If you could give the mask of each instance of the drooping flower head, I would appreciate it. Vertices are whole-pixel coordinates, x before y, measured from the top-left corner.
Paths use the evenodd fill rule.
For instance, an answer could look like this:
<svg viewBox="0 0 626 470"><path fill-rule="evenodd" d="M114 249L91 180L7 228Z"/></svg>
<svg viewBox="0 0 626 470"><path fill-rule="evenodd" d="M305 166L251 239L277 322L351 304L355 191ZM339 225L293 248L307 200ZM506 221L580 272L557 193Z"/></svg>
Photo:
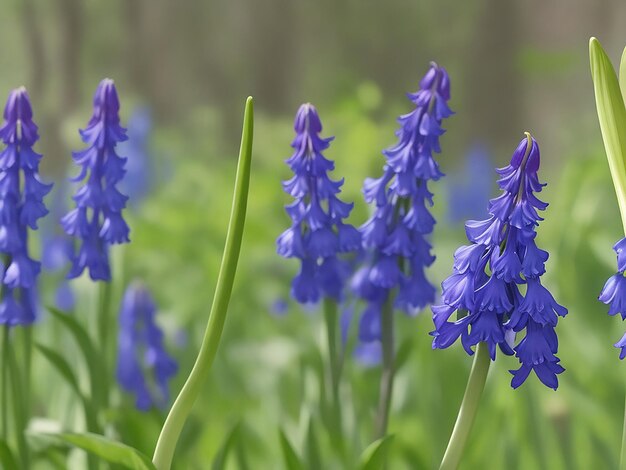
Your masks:
<svg viewBox="0 0 626 470"><path fill-rule="evenodd" d="M315 303L322 297L340 300L345 279L349 270L345 260L340 259L338 255L358 250L360 246L360 235L354 227L344 222L349 215L353 205L342 201L338 198L344 180L333 180L327 174L334 169L334 162L324 157L323 153L329 146L333 138L321 138L322 125L316 109L311 103L301 105L295 117L294 128L297 135L291 144L295 152L286 162L295 175L283 183L284 191L295 200L285 208L291 220L291 226L277 238L277 251L282 257L299 259L301 264L300 271L292 282L292 295L299 303Z"/></svg>
<svg viewBox="0 0 626 470"><path fill-rule="evenodd" d="M388 299L392 290L397 289L394 306L412 315L434 301L435 290L425 276L425 269L435 261L427 237L433 230L435 220L427 208L434 202L426 184L443 176L433 154L440 151L439 138L445 131L441 126L444 119L453 115L447 104L450 98L450 87L449 76L444 68L432 63L428 71L421 81L419 92L407 95L416 107L410 112L398 118L400 127L396 133L398 140L395 145L383 151L386 161L381 178L376 179L366 178L363 190L366 202L375 204L373 215L361 228L363 249L367 252L365 265L354 276L352 284L354 292L368 303L360 321L359 338L366 342L377 341L380 337L380 320L382 306Z"/></svg>
<svg viewBox="0 0 626 470"><path fill-rule="evenodd" d="M617 262L618 272L609 278L605 284L598 299L609 306L609 315L613 316L618 313L622 316L622 320L626 320L626 279L625 275L626 269L626 238L623 238L615 244L613 248L617 255ZM624 335L614 346L620 349L620 360L626 358L626 333Z"/></svg>
<svg viewBox="0 0 626 470"><path fill-rule="evenodd" d="M116 144L127 139L125 129L120 126L118 95L114 83L111 79L103 79L96 90L93 102L93 114L86 128L80 132L83 141L88 145L88 149L73 153L73 159L81 168L80 174L73 181L86 181L73 197L77 206L62 219L62 224L66 233L78 239L80 245L78 251L73 257L69 278L78 277L86 268L93 280L109 281L111 277L108 254L109 245L129 242L129 228L121 215L128 198L119 191L116 186L124 176L126 158L119 157L115 150Z"/></svg>
<svg viewBox="0 0 626 470"><path fill-rule="evenodd" d="M502 194L489 202L489 218L481 221L471 220L466 223L466 233L471 245L459 247L454 256L453 274L442 283L442 304L432 307L435 326L433 348L447 348L459 338L468 354L473 354L472 347L481 342L487 342L492 360L495 360L497 346L507 355L515 354L522 366L513 372L512 387L518 388L533 370L545 385L556 390L558 386L557 375L564 371L556 356L558 345L555 329L558 317L567 315L567 309L558 304L552 295L541 283L540 279L544 272L548 253L535 245L536 228L542 219L537 212L546 208L547 204L539 200L534 193L540 192L545 184L540 183L538 177L540 154L537 142L527 133L516 149L508 166L497 170L500 177L498 181ZM516 333L525 336L515 345ZM451 314L457 312L457 321L449 321Z"/></svg>
<svg viewBox="0 0 626 470"><path fill-rule="evenodd" d="M33 115L29 97L24 87L11 91L4 112L4 121L0 130L0 138L6 147L0 154L0 252L2 256L2 289L0 304L0 324L11 326L32 324L36 315L36 280L41 268L40 263L30 258L28 251L28 229L34 230L38 228L37 221L48 213L43 201L44 197L51 190L52 184L43 184L39 178L38 169L41 155L35 152L32 147L38 139L38 126L32 121Z"/></svg>
<svg viewBox="0 0 626 470"><path fill-rule="evenodd" d="M156 307L149 291L141 283L135 283L130 285L126 291L122 301L119 317L118 352L117 367L117 379L122 389L135 395L136 401L136 406L139 410L146 411L154 406L159 407L165 406L169 400L168 381L177 373L177 364L168 354L163 345L163 333L155 321Z"/></svg>

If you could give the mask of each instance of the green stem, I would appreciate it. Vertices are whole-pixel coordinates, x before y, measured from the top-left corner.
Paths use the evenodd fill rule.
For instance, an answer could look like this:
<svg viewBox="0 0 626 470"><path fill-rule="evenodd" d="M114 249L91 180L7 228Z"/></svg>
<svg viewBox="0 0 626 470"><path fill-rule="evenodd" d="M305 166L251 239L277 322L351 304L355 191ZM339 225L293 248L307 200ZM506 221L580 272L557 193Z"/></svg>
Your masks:
<svg viewBox="0 0 626 470"><path fill-rule="evenodd" d="M9 392L9 382L10 384L8 359L9 349L9 327L5 326L3 329L2 346L2 358L1 362L2 372L2 417L1 421L2 425L2 435L4 440L8 443L9 432L8 425L8 418L9 402L8 398Z"/></svg>
<svg viewBox="0 0 626 470"><path fill-rule="evenodd" d="M453 470L457 469L476 415L479 403L485 384L490 364L490 358L487 343L481 342L477 347L472 367L463 399L452 434L442 461L441 463L440 470Z"/></svg>
<svg viewBox="0 0 626 470"><path fill-rule="evenodd" d="M242 240L247 204L249 186L253 128L253 102L250 96L246 102L242 137L235 186L235 190L223 256L217 282L216 290L207 326L198 356L191 372L168 414L157 443L152 461L158 470L169 470L171 465L176 444L185 422L201 389L202 384L208 374L218 348L226 317L233 286Z"/></svg>
<svg viewBox="0 0 626 470"><path fill-rule="evenodd" d="M337 342L337 325L338 321L337 314L337 305L334 300L325 298L323 302L329 352L329 361L331 382L333 398L336 402L338 401L339 389L339 360Z"/></svg>
<svg viewBox="0 0 626 470"><path fill-rule="evenodd" d="M24 387L22 382L22 378L18 369L15 353L9 346L8 355L8 360L9 376L12 388L12 401L11 405L14 415L14 424L16 435L17 444L21 467L24 469L29 469L29 451L26 439L25 432L27 424L26 403L24 403Z"/></svg>
<svg viewBox="0 0 626 470"><path fill-rule="evenodd" d="M619 468L622 470L626 470L626 394L625 394L624 417L622 433L622 439L620 457L620 461Z"/></svg>
<svg viewBox="0 0 626 470"><path fill-rule="evenodd" d="M98 297L97 334L100 340L101 367L105 370L101 370L101 375L105 379L100 381L101 390L93 390L96 403L96 414L105 410L108 408L109 395L108 390L110 365L109 350L109 342L110 325L112 320L110 313L112 286L111 282L99 281ZM98 432L98 429L89 429L93 432Z"/></svg>
<svg viewBox="0 0 626 470"><path fill-rule="evenodd" d="M393 390L393 384L395 372L395 366L394 361L395 357L394 346L394 325L392 301L390 297L385 303L382 310L381 327L382 367L378 410L376 422L376 430L375 439L383 438L387 433L389 414Z"/></svg>

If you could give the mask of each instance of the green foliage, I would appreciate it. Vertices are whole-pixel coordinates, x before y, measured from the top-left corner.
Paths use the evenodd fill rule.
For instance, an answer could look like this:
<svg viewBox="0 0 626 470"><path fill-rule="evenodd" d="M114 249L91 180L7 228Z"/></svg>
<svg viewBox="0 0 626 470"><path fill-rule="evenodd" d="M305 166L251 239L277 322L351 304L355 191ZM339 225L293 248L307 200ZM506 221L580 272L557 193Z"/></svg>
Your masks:
<svg viewBox="0 0 626 470"><path fill-rule="evenodd" d="M119 442L111 440L96 434L87 433L83 434L65 433L66 434L49 435L49 437L79 448L109 463L119 465L130 470L155 470L155 467L147 456L135 449Z"/></svg>
<svg viewBox="0 0 626 470"><path fill-rule="evenodd" d="M385 468L388 452L393 440L393 435L388 435L386 437L376 440L366 448L361 457L359 468L361 470L380 470Z"/></svg>

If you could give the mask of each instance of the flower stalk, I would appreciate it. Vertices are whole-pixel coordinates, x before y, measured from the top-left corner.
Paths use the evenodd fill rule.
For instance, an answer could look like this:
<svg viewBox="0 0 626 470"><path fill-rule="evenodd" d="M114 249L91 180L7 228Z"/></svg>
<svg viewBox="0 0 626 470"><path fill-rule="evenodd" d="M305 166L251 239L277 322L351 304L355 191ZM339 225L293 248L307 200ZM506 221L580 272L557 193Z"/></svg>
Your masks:
<svg viewBox="0 0 626 470"><path fill-rule="evenodd" d="M248 196L253 133L253 101L250 96L246 102L242 137L235 186L234 196L223 255L214 298L208 323L197 359L189 376L170 410L160 434L153 457L153 463L158 470L170 470L177 442L186 420L199 394L203 383L207 376L215 357L222 333L232 291L243 235Z"/></svg>
<svg viewBox="0 0 626 470"><path fill-rule="evenodd" d="M450 439L440 466L440 470L454 470L458 468L467 440L477 413L478 407L487 377L490 364L490 358L488 345L483 342L478 344L468 382L451 437Z"/></svg>

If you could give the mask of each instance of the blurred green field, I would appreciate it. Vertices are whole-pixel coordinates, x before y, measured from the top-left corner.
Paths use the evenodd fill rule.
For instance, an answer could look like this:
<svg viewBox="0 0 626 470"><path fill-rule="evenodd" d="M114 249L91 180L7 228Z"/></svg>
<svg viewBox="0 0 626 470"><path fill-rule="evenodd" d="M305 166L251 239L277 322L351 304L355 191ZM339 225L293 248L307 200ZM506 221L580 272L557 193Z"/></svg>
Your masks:
<svg viewBox="0 0 626 470"><path fill-rule="evenodd" d="M518 391L511 390L509 369L517 368L517 359L500 355L491 369L462 469L577 469L617 468L623 420L626 370L613 346L626 327L596 299L605 281L614 271L613 243L622 237L619 215L597 123L587 57L587 39L592 34L606 40L607 49L615 59L626 41L623 29L626 12L620 2L576 2L577 8L534 1L532 14L484 0L470 7L444 2L339 2L337 15L317 34L322 18L334 11L331 3L270 1L254 27L254 15L261 8L243 0L232 3L183 1L170 25L165 16L176 8L164 2L135 1L141 29L123 2L80 6L75 104L64 110L66 70L61 59L68 46L66 8L81 2L28 0L29 14L18 0L7 0L1 16L0 95L21 84L36 87L30 20L34 18L44 40L45 82L31 92L40 127L47 180L61 184L70 163L69 149L80 148L76 131L88 117L91 93L100 77L112 75L119 88L124 119L141 103L152 107L156 120L150 148L157 179L147 199L128 211L132 243L113 249L116 306L127 281L142 278L156 296L168 347L181 366L170 390L175 397L195 359L209 311L221 256L232 195L241 115L245 97L254 93L257 105L250 199L243 248L224 336L211 375L178 446L175 469L208 469L235 426L239 435L226 468L282 469L279 429L284 429L297 451L312 458L318 445L323 469L339 468L319 410L325 344L321 311L306 311L291 300L286 315L271 314L275 300L289 298L289 283L298 266L275 254L275 239L289 223L282 206L288 202L279 182L290 174L283 162L290 154L293 114L300 102L315 101L325 126L324 134L337 136L326 156L336 161L335 177L345 176L344 198L356 202L350 221L359 226L369 214L360 192L364 177L379 175L383 162L380 151L394 142L395 116L411 109L403 93L413 91L431 58L446 66L451 74L453 110L439 159L444 173L457 174L470 147L478 141L489 146L496 166L505 165L524 130L531 130L542 148L543 200L551 203L538 230L538 244L550 252L545 282L570 314L558 324L559 355L565 368L557 393L545 387L533 376ZM446 447L472 362L459 345L443 351L431 350L431 312L425 311L413 320L397 314L399 342L409 354L397 377L390 427L394 440L388 469L436 468ZM347 358L341 394L342 410L357 453L371 443L380 369L367 368ZM82 418L69 389L40 357L35 357L33 387L35 406L30 430L83 428ZM131 399L118 391L109 415L111 435L151 455L165 412L142 413L133 409ZM437 223L432 241L437 259L428 276L437 285L450 273L454 249L465 242L463 224L448 222L447 178L433 185ZM43 311L35 332L37 340L73 355L74 347ZM75 314L91 324L96 290L87 279L74 282L78 298ZM44 305L52 303L59 276L44 274L41 290ZM143 55L160 32L166 35L161 59ZM133 58L149 65L135 73L127 67ZM294 40L289 58L282 41ZM541 26L565 17L563 25ZM74 468L80 468L81 456L76 452ZM509 24L512 37L501 38ZM468 64L484 56L484 65Z"/></svg>

